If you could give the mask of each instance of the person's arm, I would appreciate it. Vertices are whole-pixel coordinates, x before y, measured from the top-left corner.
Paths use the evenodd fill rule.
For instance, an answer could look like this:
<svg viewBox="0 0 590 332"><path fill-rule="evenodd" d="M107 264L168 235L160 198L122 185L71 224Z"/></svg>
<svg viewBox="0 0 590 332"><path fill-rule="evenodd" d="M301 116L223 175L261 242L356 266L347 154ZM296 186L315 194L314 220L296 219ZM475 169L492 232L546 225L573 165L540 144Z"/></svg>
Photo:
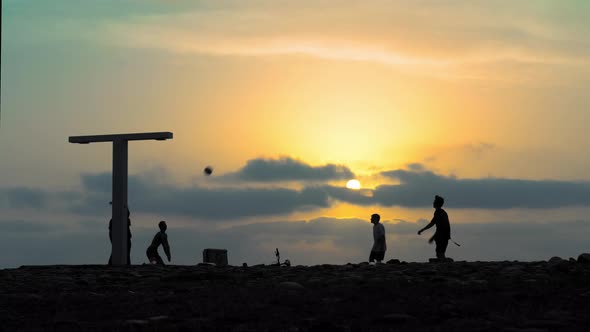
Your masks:
<svg viewBox="0 0 590 332"><path fill-rule="evenodd" d="M169 244L167 239L167 235L163 235L165 236L162 236L162 245L164 249L164 250L169 262L171 261L171 256Z"/></svg>
<svg viewBox="0 0 590 332"><path fill-rule="evenodd" d="M383 225L380 225L382 226L378 228L377 239L379 242L380 243L385 243L385 230Z"/></svg>
<svg viewBox="0 0 590 332"><path fill-rule="evenodd" d="M428 242L430 245L435 239L435 235L432 235L430 239L429 238Z"/></svg>
<svg viewBox="0 0 590 332"><path fill-rule="evenodd" d="M435 219L434 217L431 222L423 228L422 229L418 231L418 235L421 235L422 232L432 227L436 224Z"/></svg>

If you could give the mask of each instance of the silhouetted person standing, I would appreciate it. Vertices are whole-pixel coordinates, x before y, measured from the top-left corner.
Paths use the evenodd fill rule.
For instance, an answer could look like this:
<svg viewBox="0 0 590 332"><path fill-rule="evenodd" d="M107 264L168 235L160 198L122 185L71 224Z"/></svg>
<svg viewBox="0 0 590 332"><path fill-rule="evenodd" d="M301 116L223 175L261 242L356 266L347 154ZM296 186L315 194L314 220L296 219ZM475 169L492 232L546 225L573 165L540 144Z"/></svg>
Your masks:
<svg viewBox="0 0 590 332"><path fill-rule="evenodd" d="M130 224L131 226L130 219L130 213L129 209L127 209L128 218L128 222L127 243L127 253L128 251L127 258L127 265L130 265L130 261L131 243L131 237L132 237L130 229ZM111 244L112 242L112 218L109 222L109 237ZM112 265L112 252L109 258L108 265Z"/></svg>
<svg viewBox="0 0 590 332"><path fill-rule="evenodd" d="M161 265L165 265L163 259L159 256L158 251L158 247L162 244L169 263L171 259L171 254L166 232L167 226L165 221L160 221L158 225L160 230L154 237L150 246L146 249L146 254L150 263L153 263Z"/></svg>
<svg viewBox="0 0 590 332"><path fill-rule="evenodd" d="M445 210L441 209L444 204L444 198L436 195L433 203L433 207L435 208L434 216L430 223L422 229L417 232L419 236L423 231L428 229L435 225L436 225L436 230L434 235L429 239L429 244L434 240L436 244L436 253L437 257L440 261L444 261L446 259L445 254L448 244L450 237L451 239L450 228L450 224L448 216Z"/></svg>
<svg viewBox="0 0 590 332"><path fill-rule="evenodd" d="M385 253L386 249L386 245L385 230L383 224L380 223L380 214L373 214L371 217L371 223L374 223L373 229L373 233L374 243L370 255L369 262L377 261L377 263L381 263L384 258Z"/></svg>

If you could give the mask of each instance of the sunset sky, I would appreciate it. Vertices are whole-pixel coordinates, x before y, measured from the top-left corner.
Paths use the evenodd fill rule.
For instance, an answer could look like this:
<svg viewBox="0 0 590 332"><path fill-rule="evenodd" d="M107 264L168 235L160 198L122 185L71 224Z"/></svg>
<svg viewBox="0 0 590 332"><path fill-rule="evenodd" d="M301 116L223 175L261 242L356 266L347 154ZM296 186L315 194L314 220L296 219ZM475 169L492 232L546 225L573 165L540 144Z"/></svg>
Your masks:
<svg viewBox="0 0 590 332"><path fill-rule="evenodd" d="M129 143L129 199L133 232L132 263L146 263L145 252L160 220L168 221L173 263L198 264L203 248L228 248L230 264L273 262L275 247L295 264L337 264L366 261L372 244L371 213L380 213L387 233L388 258L420 262L434 256L434 247L425 243L432 231L419 236L415 233L433 217L432 201L435 194L445 197L454 240L463 245L449 247L447 254L457 260L545 260L553 256L571 257L590 250L590 1L320 1L189 1L163 0L41 1L3 0L2 5L2 85L0 145L0 268L31 264L105 264L110 252L107 224L110 218L112 145L106 143L70 145L67 136L160 131L174 132L174 140ZM346 189L347 180L359 180L361 190ZM205 176L202 171L206 165L214 166L213 176Z"/></svg>

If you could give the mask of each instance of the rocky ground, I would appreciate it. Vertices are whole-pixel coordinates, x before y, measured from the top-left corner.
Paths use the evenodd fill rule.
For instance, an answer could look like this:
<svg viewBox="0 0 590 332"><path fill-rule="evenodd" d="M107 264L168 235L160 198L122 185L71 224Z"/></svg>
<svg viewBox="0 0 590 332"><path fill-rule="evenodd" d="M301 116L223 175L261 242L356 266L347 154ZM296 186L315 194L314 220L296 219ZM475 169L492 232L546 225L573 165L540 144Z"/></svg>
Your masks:
<svg viewBox="0 0 590 332"><path fill-rule="evenodd" d="M279 267L275 266L231 267L197 266L133 266L128 268L91 265L83 266L34 266L0 270L0 330L11 331L249 331L536 331L590 331L590 255L586 254L575 260L552 259L547 262L488 262L408 263L395 261L378 266L362 264Z"/></svg>

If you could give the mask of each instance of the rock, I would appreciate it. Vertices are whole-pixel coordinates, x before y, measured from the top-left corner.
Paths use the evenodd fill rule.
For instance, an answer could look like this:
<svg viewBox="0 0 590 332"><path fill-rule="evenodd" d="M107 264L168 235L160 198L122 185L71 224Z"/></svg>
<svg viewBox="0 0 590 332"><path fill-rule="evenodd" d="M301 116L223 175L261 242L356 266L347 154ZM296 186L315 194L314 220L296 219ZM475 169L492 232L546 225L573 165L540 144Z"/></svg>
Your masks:
<svg viewBox="0 0 590 332"><path fill-rule="evenodd" d="M524 272L522 267L518 265L510 265L508 266L503 268L500 272L502 274L509 277L516 277L522 275Z"/></svg>
<svg viewBox="0 0 590 332"><path fill-rule="evenodd" d="M351 276L347 279L355 283L359 283L364 281L364 280L361 276L353 274L354 275L349 275Z"/></svg>
<svg viewBox="0 0 590 332"><path fill-rule="evenodd" d="M80 325L78 322L67 320L69 321L60 321L54 322L53 327L55 331L78 331L82 330Z"/></svg>
<svg viewBox="0 0 590 332"><path fill-rule="evenodd" d="M563 322L555 320L544 319L541 319L537 320L530 320L526 321L523 325L523 327L532 328L563 328L568 326L567 322Z"/></svg>
<svg viewBox="0 0 590 332"><path fill-rule="evenodd" d="M405 323L407 322L415 319L415 317L411 315L403 313L390 313L392 314L387 314L383 316L383 320L389 323Z"/></svg>
<svg viewBox="0 0 590 332"><path fill-rule="evenodd" d="M281 286L283 288L289 289L300 290L304 289L304 286L296 282L284 281L286 282L282 282L278 285Z"/></svg>
<svg viewBox="0 0 590 332"><path fill-rule="evenodd" d="M447 278L443 276L434 276L433 278L432 276L430 280L433 282L438 283L446 282L447 280Z"/></svg>
<svg viewBox="0 0 590 332"><path fill-rule="evenodd" d="M575 318L570 312L561 310L551 310L547 312L546 312L544 316L547 319L561 321L571 321L575 320Z"/></svg>
<svg viewBox="0 0 590 332"><path fill-rule="evenodd" d="M246 268L247 266L248 268L248 264L244 262L242 265L242 267Z"/></svg>
<svg viewBox="0 0 590 332"><path fill-rule="evenodd" d="M169 316L163 315L161 315L159 316L150 317L149 320L151 321L161 321L168 320L169 318Z"/></svg>
<svg viewBox="0 0 590 332"><path fill-rule="evenodd" d="M552 264L545 262L456 262L449 264L412 263L374 267L363 265L329 265L280 268L276 266L240 267L208 267L168 265L164 268L153 266L110 267L97 265L60 267L56 266L30 267L0 270L0 331L38 331L117 330L140 331L171 330L295 331L332 330L339 331L382 330L436 331L585 331L590 325L590 264L584 265L563 260ZM89 284L75 282L85 279Z"/></svg>
<svg viewBox="0 0 590 332"><path fill-rule="evenodd" d="M457 306L451 303L446 303L442 305L441 305L439 309L439 315L446 318L452 317L456 317L458 315Z"/></svg>
<svg viewBox="0 0 590 332"><path fill-rule="evenodd" d="M583 263L587 264L590 263L590 253L584 253L580 255L579 254L577 261L579 263Z"/></svg>
<svg viewBox="0 0 590 332"><path fill-rule="evenodd" d="M145 320L134 319L130 320L127 320L126 323L130 325L148 325L149 323L149 321Z"/></svg>
<svg viewBox="0 0 590 332"><path fill-rule="evenodd" d="M207 267L216 266L216 264L212 262L203 262L205 263L201 262L203 263L199 263L196 265L200 267L204 266Z"/></svg>
<svg viewBox="0 0 590 332"><path fill-rule="evenodd" d="M551 268L554 270L562 272L569 272L571 263L570 262L565 260L562 260L551 264Z"/></svg>
<svg viewBox="0 0 590 332"><path fill-rule="evenodd" d="M388 261L387 260L387 264L400 264L400 260L396 259L392 259Z"/></svg>
<svg viewBox="0 0 590 332"><path fill-rule="evenodd" d="M418 271L417 273L424 276L428 276L435 275L437 273L436 270L430 269L426 269L424 270Z"/></svg>
<svg viewBox="0 0 590 332"><path fill-rule="evenodd" d="M307 280L306 285L311 286L320 286L324 284L324 279L318 278L314 278Z"/></svg>
<svg viewBox="0 0 590 332"><path fill-rule="evenodd" d="M557 256L553 256L555 257L551 257L548 262L552 264L558 263L564 261L563 259Z"/></svg>
<svg viewBox="0 0 590 332"><path fill-rule="evenodd" d="M474 290L480 291L485 290L488 288L488 287L489 282L486 280L475 279L477 280L472 280L467 283L467 286Z"/></svg>
<svg viewBox="0 0 590 332"><path fill-rule="evenodd" d="M443 260L436 258L430 258L429 261L431 263L448 263L453 262L455 261L451 258L447 258L449 257L442 259Z"/></svg>

